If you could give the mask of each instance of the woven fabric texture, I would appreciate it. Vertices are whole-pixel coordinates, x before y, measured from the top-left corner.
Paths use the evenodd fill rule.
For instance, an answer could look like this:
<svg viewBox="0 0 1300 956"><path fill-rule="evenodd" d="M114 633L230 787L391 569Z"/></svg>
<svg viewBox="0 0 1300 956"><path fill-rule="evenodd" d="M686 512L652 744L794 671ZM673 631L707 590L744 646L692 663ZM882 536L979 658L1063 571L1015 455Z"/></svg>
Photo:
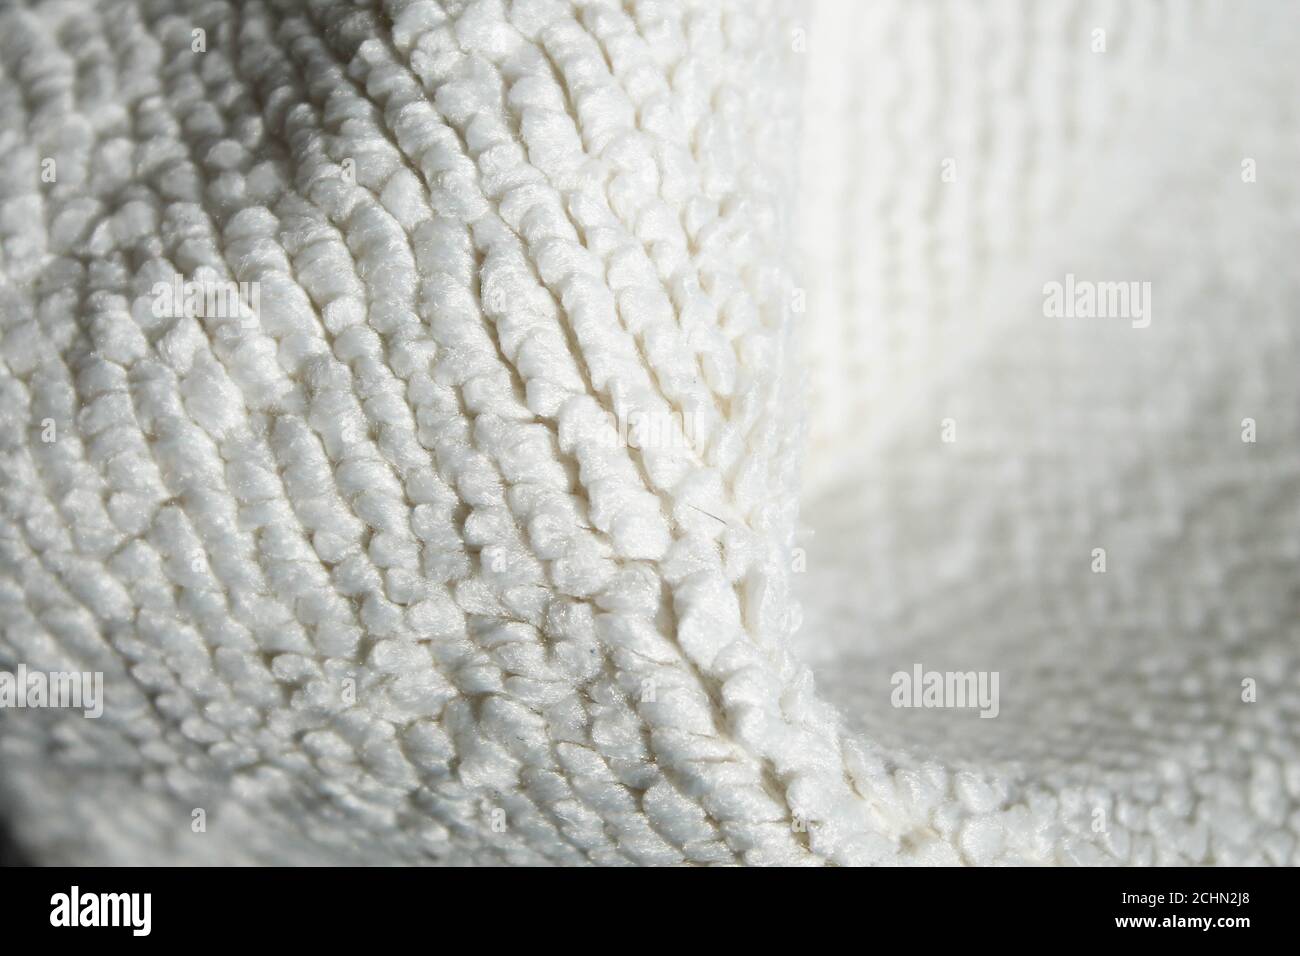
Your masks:
<svg viewBox="0 0 1300 956"><path fill-rule="evenodd" d="M1296 10L1280 3L930 3L770 0L63 2L0 7L0 670L104 673L104 714L0 709L0 809L24 854L46 863L774 864L1293 863L1300 861L1300 558L1297 232ZM1044 286L1067 277L1151 283L1150 322L1046 316ZM999 675L999 714L894 706L891 679L914 668Z"/></svg>

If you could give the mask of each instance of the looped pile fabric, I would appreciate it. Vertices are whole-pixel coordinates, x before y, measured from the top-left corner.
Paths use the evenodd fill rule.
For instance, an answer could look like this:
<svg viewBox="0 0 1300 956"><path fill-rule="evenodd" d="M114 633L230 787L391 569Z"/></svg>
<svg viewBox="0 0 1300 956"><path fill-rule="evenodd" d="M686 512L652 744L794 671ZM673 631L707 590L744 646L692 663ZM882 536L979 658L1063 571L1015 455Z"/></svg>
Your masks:
<svg viewBox="0 0 1300 956"><path fill-rule="evenodd" d="M1296 237L1294 71L1282 38L1297 16L1283 4L939 4L701 0L62 1L0 9L0 545L0 668L104 672L105 713L0 709L0 811L30 857L48 863L839 864L1297 862L1300 792L1297 609L1297 283L1283 263ZM1045 318L1041 286L1067 273L1154 283L1152 327ZM999 717L893 708L890 675L911 666L1001 673ZM171 296L185 286L237 289L245 308ZM1088 569L1095 546L1111 559L1104 578ZM1259 420L1258 443L1238 439L1245 416ZM1242 158L1258 158L1259 181L1241 179Z"/></svg>

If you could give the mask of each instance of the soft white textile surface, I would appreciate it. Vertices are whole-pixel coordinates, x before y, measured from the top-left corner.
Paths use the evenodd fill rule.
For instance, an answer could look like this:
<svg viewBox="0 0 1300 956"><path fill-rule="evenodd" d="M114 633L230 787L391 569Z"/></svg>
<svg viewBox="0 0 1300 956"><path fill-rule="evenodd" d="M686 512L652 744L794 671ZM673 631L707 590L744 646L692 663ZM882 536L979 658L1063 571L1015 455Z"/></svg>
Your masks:
<svg viewBox="0 0 1300 956"><path fill-rule="evenodd" d="M0 709L0 807L24 849L43 863L1294 863L1300 861L1300 575L1297 197L1297 10L1287 2L931 3L772 0L65 2L0 10L0 666L105 672L105 714ZM999 716L891 706L891 674L914 667L1000 674ZM1151 323L1045 316L1043 286L1067 276L1152 283ZM257 288L254 319L159 313L155 286L178 277ZM610 421L678 416L692 425L687 442L611 441Z"/></svg>

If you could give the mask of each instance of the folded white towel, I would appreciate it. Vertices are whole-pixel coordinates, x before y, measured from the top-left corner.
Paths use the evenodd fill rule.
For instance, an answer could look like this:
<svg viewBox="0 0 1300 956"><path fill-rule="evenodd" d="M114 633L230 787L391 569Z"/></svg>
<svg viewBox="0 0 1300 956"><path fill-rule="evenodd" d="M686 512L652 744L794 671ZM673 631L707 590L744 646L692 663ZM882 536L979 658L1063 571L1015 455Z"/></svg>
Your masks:
<svg viewBox="0 0 1300 956"><path fill-rule="evenodd" d="M1299 229L1288 4L953 3L642 0L117 2L48 3L0 11L0 671L103 674L103 716L53 707L0 708L0 808L24 849L42 863L704 863L1297 862L1300 823L1297 456L1297 285L1288 256ZM1046 302L1051 284L1137 283L1118 314L1056 316Z"/></svg>

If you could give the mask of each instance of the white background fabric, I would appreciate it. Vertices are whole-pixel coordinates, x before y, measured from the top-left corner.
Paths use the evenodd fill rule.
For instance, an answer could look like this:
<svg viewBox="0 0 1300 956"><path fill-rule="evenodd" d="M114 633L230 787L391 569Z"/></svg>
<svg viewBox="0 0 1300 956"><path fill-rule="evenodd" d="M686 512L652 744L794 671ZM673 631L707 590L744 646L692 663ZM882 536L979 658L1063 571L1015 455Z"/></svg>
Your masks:
<svg viewBox="0 0 1300 956"><path fill-rule="evenodd" d="M1294 863L1297 859L1297 427L1295 9L1279 3L570 3L274 2L43 4L0 12L0 622L0 665L104 670L109 690L101 721L59 711L0 712L0 799L22 848L43 862L860 863ZM1001 673L1000 716L892 708L889 675L912 666ZM1045 317L1042 286L1065 276L1152 283L1152 323ZM256 327L154 314L149 293L177 275L260 283ZM703 437L686 449L632 449L602 441L610 413L698 415ZM1258 421L1258 442L1241 442L1242 418Z"/></svg>

